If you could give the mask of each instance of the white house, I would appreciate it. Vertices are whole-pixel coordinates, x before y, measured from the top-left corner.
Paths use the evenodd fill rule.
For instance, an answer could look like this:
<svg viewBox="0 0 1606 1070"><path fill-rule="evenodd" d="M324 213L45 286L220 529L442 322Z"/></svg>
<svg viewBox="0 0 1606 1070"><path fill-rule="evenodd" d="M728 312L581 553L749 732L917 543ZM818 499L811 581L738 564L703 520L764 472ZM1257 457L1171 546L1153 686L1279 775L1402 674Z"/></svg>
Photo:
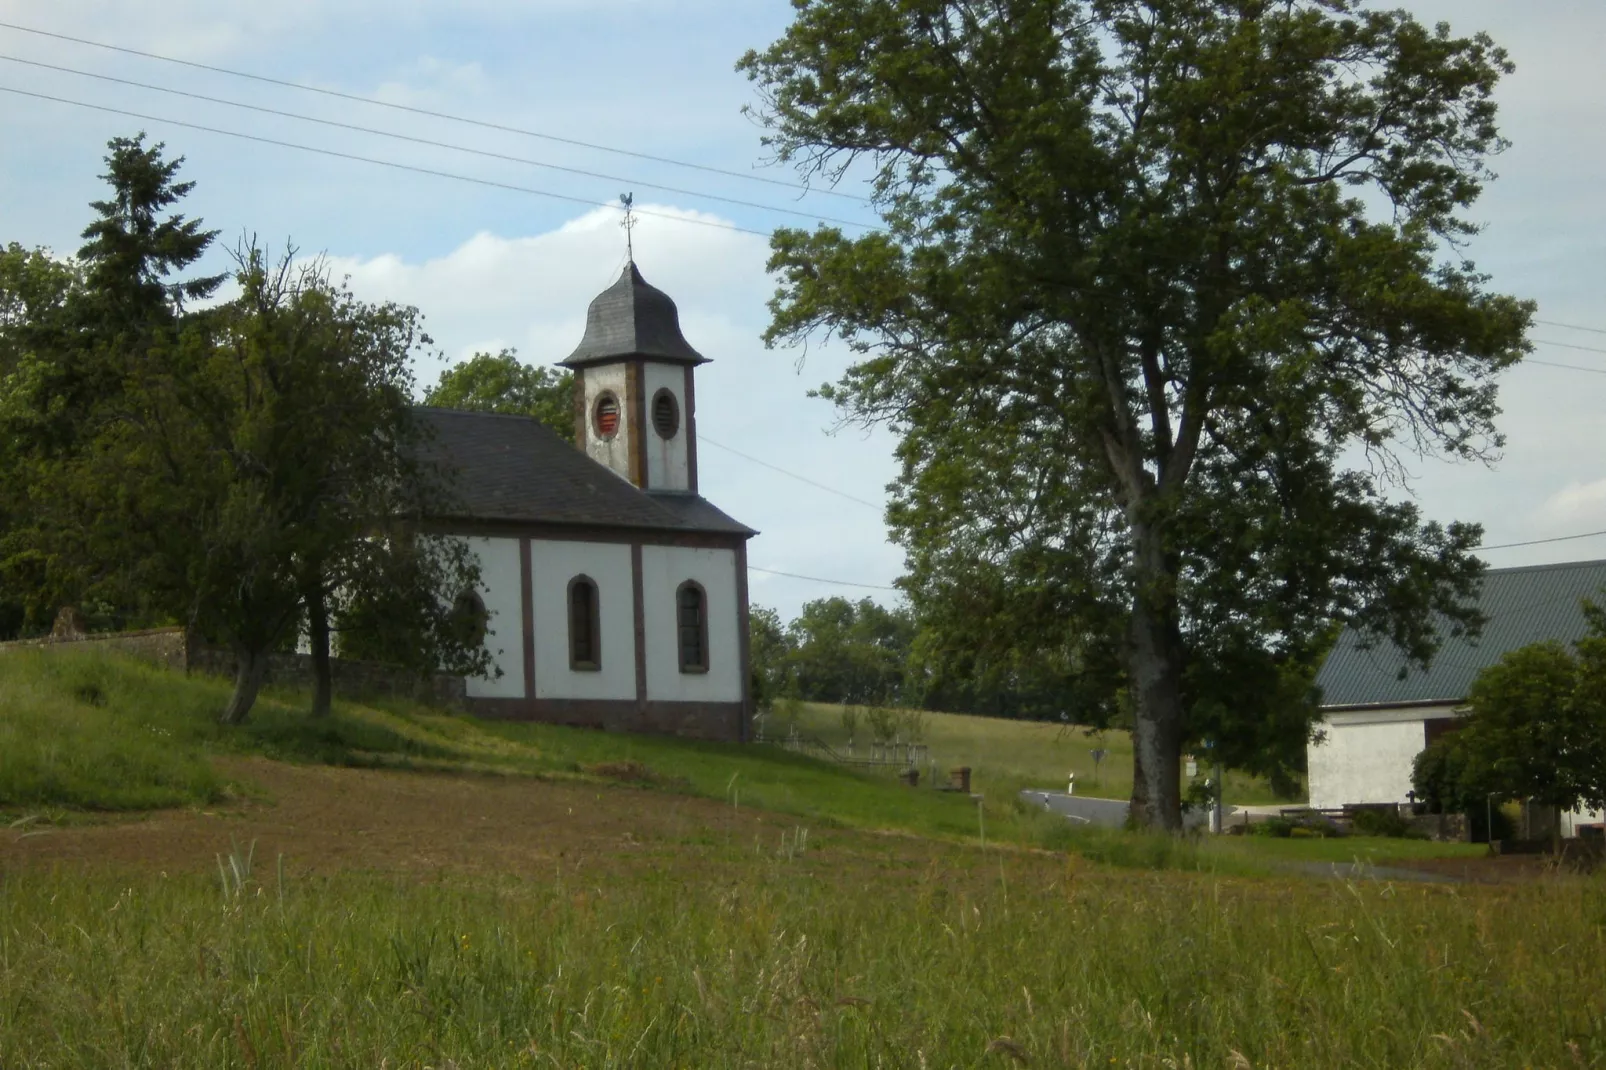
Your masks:
<svg viewBox="0 0 1606 1070"><path fill-rule="evenodd" d="M1409 798L1413 760L1428 744L1453 727L1477 673L1514 649L1550 639L1570 645L1588 631L1580 603L1586 598L1601 600L1606 581L1606 560L1492 570L1485 575L1478 605L1488 620L1477 640L1449 639L1426 672L1406 666L1399 652L1385 643L1364 649L1357 633L1346 629L1320 670L1316 682L1322 693L1322 740L1307 746L1310 806L1325 809L1365 803L1405 803ZM1594 815L1571 815L1563 824L1570 833L1572 824L1600 818Z"/></svg>
<svg viewBox="0 0 1606 1070"><path fill-rule="evenodd" d="M575 416L579 449L532 418L422 408L432 458L454 473L455 508L430 522L432 532L468 538L481 563L486 641L500 674L467 681L469 704L479 715L745 741L750 721L746 542L754 533L699 496L694 379L696 368L708 362L683 338L673 300L645 282L632 262L617 282L591 302L584 339L564 363L576 376Z"/></svg>

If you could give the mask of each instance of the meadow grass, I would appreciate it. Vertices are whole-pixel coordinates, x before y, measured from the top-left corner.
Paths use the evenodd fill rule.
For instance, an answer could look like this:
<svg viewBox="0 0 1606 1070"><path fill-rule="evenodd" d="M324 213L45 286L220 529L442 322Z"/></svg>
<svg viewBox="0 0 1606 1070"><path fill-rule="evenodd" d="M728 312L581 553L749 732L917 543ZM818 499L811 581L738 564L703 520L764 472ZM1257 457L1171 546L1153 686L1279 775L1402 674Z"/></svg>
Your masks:
<svg viewBox="0 0 1606 1070"><path fill-rule="evenodd" d="M632 874L557 874L546 880L406 879L358 872L318 879L281 874L267 859L208 877L0 871L0 1067L758 1066L1501 1067L1602 1065L1606 1055L1606 883L1574 877L1503 889L1404 888L1377 882L1263 882L1163 873L1118 873L1074 859L944 846L889 855L850 833L823 833L801 851L710 845L666 850Z"/></svg>
<svg viewBox="0 0 1606 1070"><path fill-rule="evenodd" d="M1129 733L1116 729L1094 732L1082 726L1038 721L1026 721L937 712L922 713L923 736L939 776L946 778L949 768L968 764L979 791L1011 796L1022 789L1065 791L1070 773L1076 774L1076 793L1115 799L1129 799L1132 786L1132 745ZM796 703L797 729L838 749L845 747L850 737L842 722L842 706L822 703ZM1303 794L1278 795L1265 780L1231 771L1225 777L1227 804L1303 804ZM870 736L861 712L854 742L857 755L867 754ZM770 735L784 738L789 726L771 714ZM1092 761L1092 752L1100 748L1107 753L1098 764ZM1208 775L1210 770L1201 768L1200 777Z"/></svg>

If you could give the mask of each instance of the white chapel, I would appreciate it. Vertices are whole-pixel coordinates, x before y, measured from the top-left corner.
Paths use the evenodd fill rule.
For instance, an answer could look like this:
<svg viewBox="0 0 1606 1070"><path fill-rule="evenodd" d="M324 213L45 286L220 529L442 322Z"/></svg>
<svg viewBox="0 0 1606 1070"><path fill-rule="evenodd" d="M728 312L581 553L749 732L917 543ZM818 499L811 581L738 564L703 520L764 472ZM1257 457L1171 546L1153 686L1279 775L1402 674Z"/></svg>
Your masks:
<svg viewBox="0 0 1606 1070"><path fill-rule="evenodd" d="M419 412L429 429L433 459L455 474L455 515L432 518L432 530L469 539L481 562L487 646L501 674L467 681L470 708L480 715L745 742L751 721L746 543L755 533L699 496L695 374L708 361L684 339L673 300L646 282L632 261L613 285L592 300L581 344L561 363L575 373L576 447L530 417L424 408Z"/></svg>

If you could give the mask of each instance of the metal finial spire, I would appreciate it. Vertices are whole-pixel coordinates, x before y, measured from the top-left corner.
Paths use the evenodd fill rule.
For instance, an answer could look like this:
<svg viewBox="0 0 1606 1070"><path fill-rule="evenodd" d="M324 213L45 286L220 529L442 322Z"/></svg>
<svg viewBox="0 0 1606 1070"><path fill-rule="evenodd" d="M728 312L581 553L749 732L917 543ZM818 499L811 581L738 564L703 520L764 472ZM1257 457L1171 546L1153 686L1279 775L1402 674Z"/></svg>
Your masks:
<svg viewBox="0 0 1606 1070"><path fill-rule="evenodd" d="M621 224L626 233L627 239L627 256L633 264L633 237L632 233L637 221L633 213L633 193L623 193L618 197L624 209L624 217Z"/></svg>

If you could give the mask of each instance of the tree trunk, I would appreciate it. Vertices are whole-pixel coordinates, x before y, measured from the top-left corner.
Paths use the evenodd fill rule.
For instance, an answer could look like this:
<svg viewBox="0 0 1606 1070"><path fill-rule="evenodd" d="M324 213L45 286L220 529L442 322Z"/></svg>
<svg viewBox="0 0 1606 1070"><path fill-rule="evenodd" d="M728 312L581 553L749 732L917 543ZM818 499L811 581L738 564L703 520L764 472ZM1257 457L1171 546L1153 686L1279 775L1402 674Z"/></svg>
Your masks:
<svg viewBox="0 0 1606 1070"><path fill-rule="evenodd" d="M331 712L332 689L332 677L330 659L330 633L327 601L321 588L309 594L306 600L308 617L308 633L314 684L311 716L316 717L327 717Z"/></svg>
<svg viewBox="0 0 1606 1070"><path fill-rule="evenodd" d="M1181 831L1181 749L1183 718L1182 689L1182 645L1177 619L1175 580L1166 567L1157 532L1140 527L1134 531L1136 585L1129 631L1128 659L1134 703L1134 786L1130 813L1134 824L1151 829Z"/></svg>
<svg viewBox="0 0 1606 1070"><path fill-rule="evenodd" d="M235 645L236 669L234 689L220 719L223 724L236 725L246 721L253 706L267 670L267 651L263 649L249 649L240 645Z"/></svg>

